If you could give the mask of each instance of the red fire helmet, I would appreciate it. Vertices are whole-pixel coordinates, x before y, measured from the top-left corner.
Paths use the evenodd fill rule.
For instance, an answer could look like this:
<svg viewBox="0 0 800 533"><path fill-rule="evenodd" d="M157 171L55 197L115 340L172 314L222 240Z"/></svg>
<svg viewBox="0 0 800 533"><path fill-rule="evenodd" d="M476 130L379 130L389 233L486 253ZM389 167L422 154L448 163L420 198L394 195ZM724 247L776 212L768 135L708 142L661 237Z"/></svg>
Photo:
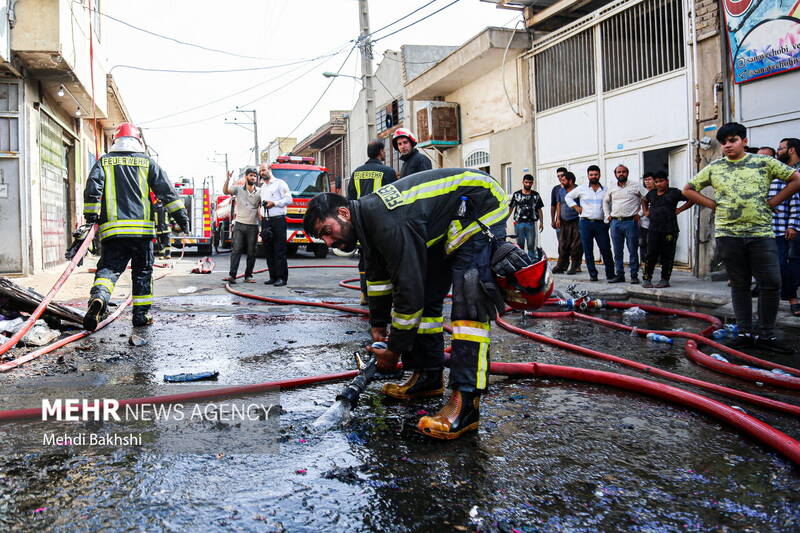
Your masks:
<svg viewBox="0 0 800 533"><path fill-rule="evenodd" d="M525 253L515 245L508 243L503 243L495 253L492 261L496 284L502 291L505 302L514 309L521 310L533 310L542 306L550 296L553 290L554 282L546 256L541 248L536 249L538 259L532 262Z"/></svg>
<svg viewBox="0 0 800 533"><path fill-rule="evenodd" d="M127 123L122 123L116 127L113 136L113 141L121 137L133 137L142 142L142 136L139 128L132 124L125 122Z"/></svg>
<svg viewBox="0 0 800 533"><path fill-rule="evenodd" d="M399 128L393 132L392 139L392 144L395 150L398 150L397 145L397 140L401 137L407 137L413 145L411 146L416 146L417 142L416 138L412 131L408 129L404 128Z"/></svg>

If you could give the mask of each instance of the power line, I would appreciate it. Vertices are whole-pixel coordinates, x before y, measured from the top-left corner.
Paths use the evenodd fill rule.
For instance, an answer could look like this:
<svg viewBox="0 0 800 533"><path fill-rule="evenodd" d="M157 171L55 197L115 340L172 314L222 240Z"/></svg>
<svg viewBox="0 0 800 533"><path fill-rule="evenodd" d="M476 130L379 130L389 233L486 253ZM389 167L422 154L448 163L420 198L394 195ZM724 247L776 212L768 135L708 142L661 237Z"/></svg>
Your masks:
<svg viewBox="0 0 800 533"><path fill-rule="evenodd" d="M297 67L299 68L292 69L269 79L260 82L248 87L207 102L166 115L152 119L146 120L139 123L140 126L146 124L159 121L206 107L241 94L281 78L298 70L303 67ZM341 54L345 50L343 49L334 54L322 57L332 57L335 55Z"/></svg>
<svg viewBox="0 0 800 533"><path fill-rule="evenodd" d="M270 58L255 56L250 56L224 50L204 46L199 44L187 42L140 27L127 22L100 11L96 7L89 10L99 15L138 31L148 34L152 36L173 42L182 45L196 48L208 51L246 59L269 60L267 61L276 60L276 58ZM82 0L71 0L75 3L88 10L88 6L83 4Z"/></svg>
<svg viewBox="0 0 800 533"><path fill-rule="evenodd" d="M380 28L369 33L368 36L372 36L374 34L392 26L396 24L414 14L423 9L436 2L438 0L432 0L417 8L403 16L388 24Z"/></svg>
<svg viewBox="0 0 800 533"><path fill-rule="evenodd" d="M229 109L222 112L205 118L182 123L164 126L152 126L148 128L141 128L145 130L153 130L177 128L196 124L209 121L223 116L231 112L235 111L235 109ZM318 65L314 65L311 69L308 69L296 77L290 80L284 84L248 102L242 104L238 107L244 107L252 104L285 88L308 74L316 69ZM352 48L349 52L352 53ZM157 118L152 121L158 120Z"/></svg>
<svg viewBox="0 0 800 533"><path fill-rule="evenodd" d="M330 79L328 84L322 92L319 97L300 121L289 133L284 136L291 137L293 133L297 130L310 115L311 114L330 88L335 78L335 76ZM356 48L354 45L350 50L342 63L339 68L336 72L336 75L340 74L352 53Z"/></svg>
<svg viewBox="0 0 800 533"><path fill-rule="evenodd" d="M169 73L192 74L221 73L226 73L252 71L268 70L316 61L320 59L337 55L342 52L328 54L312 58L305 59L283 64L267 66L230 69L191 70L167 69L152 68L129 65L115 65L109 71L109 73L118 68L132 69L140 71Z"/></svg>
<svg viewBox="0 0 800 533"><path fill-rule="evenodd" d="M453 1L439 9L411 23L385 35L381 36L371 41L374 43L391 36L396 34L414 25L425 20L438 13L459 2L461 0L453 0Z"/></svg>

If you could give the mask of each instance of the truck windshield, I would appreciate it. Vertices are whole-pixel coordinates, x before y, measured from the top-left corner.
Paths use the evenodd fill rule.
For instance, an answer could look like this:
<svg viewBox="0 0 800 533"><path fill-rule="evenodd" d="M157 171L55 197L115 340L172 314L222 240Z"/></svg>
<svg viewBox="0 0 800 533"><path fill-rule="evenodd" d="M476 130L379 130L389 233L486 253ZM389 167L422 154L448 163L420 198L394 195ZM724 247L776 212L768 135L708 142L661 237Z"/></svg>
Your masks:
<svg viewBox="0 0 800 533"><path fill-rule="evenodd" d="M287 184L290 190L295 194L314 194L328 191L328 181L326 172L318 170L283 169L277 168L272 168L271 170L274 177L284 180Z"/></svg>

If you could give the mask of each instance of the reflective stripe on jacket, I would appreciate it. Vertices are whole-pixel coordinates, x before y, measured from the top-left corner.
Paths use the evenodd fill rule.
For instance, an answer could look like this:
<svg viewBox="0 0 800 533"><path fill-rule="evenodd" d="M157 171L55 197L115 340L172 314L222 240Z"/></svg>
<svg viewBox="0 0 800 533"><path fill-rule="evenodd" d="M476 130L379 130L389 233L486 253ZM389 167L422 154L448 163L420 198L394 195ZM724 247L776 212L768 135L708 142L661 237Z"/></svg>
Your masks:
<svg viewBox="0 0 800 533"><path fill-rule="evenodd" d="M448 168L422 172L383 187L372 194L350 202L353 223L365 257L370 309L370 323L375 326L393 325L388 348L397 353L406 352L411 349L423 317L425 276L430 267L427 263L428 248L441 245L445 254L450 254L481 230L475 217L488 227L503 221L508 217L508 198L500 184L489 175L477 170ZM463 197L467 198L467 214L463 217L456 216Z"/></svg>
<svg viewBox="0 0 800 533"><path fill-rule="evenodd" d="M375 191L384 185L392 183L398 178L394 169L386 165L382 164L379 160L370 158L365 164L358 167L352 172L350 181L347 191L347 199L352 200L360 198Z"/></svg>
<svg viewBox="0 0 800 533"><path fill-rule="evenodd" d="M155 233L155 224L151 214L152 206L150 195L151 190L164 205L164 207L184 228L188 219L183 203L170 183L165 172L145 153L112 152L101 157L91 169L84 192L84 215L99 215L99 235L101 239L116 237L153 237Z"/></svg>

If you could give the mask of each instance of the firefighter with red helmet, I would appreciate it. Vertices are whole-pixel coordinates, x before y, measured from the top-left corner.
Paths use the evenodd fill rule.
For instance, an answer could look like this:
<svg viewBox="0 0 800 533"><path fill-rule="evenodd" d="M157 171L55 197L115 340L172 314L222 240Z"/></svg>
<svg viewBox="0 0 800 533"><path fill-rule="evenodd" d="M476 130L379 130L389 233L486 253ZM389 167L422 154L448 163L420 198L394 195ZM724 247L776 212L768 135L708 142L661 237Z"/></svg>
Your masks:
<svg viewBox="0 0 800 533"><path fill-rule="evenodd" d="M411 130L404 128L399 128L392 134L392 146L401 154L400 158L403 162L399 178L403 178L412 174L423 171L432 169L432 164L430 159L416 148L417 142L416 138Z"/></svg>
<svg viewBox="0 0 800 533"><path fill-rule="evenodd" d="M413 372L405 382L384 384L383 392L393 398L406 400L444 395L443 303L452 285L453 300L451 318L453 330L449 385L452 392L447 404L437 414L420 418L417 428L424 434L438 439L453 439L478 428L480 395L486 391L488 383L490 322L504 305L491 273L492 246L482 227L500 239L505 238L505 221L508 216L508 199L501 186L489 175L473 169L438 169L421 172L380 188L373 194L349 201L338 195L326 193L315 196L309 203L304 219L305 232L324 240L326 244L346 251L353 250L359 241L366 259L371 331L374 340L385 340L389 324L388 350L373 349L382 372L392 370L401 356L404 369Z"/></svg>
<svg viewBox="0 0 800 533"><path fill-rule="evenodd" d="M99 223L99 237L102 243L102 249L90 295L89 306L83 320L84 328L93 332L101 320L117 280L130 262L132 266L133 326L143 326L153 323L149 311L153 298L152 290L153 238L156 234L155 223L151 215L151 191L184 232L188 227L188 217L182 201L175 192L165 173L154 160L146 154L140 130L131 123L123 123L116 128L109 153L100 157L90 171L84 194L84 217L88 223Z"/></svg>

